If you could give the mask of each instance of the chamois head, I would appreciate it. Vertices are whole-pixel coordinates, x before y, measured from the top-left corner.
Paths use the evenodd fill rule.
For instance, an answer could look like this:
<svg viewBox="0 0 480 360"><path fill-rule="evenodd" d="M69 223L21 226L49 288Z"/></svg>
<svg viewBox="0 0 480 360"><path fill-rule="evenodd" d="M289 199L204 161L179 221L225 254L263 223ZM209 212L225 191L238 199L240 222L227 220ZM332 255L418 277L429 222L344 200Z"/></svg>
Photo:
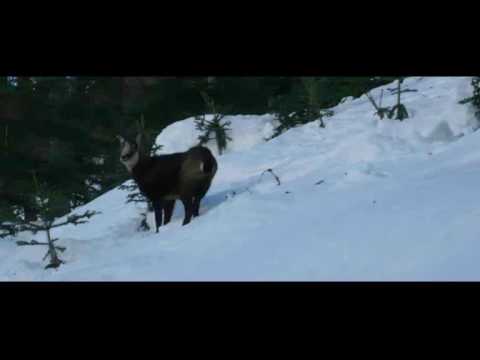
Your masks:
<svg viewBox="0 0 480 360"><path fill-rule="evenodd" d="M141 134L138 134L135 141L131 141L125 140L122 136L118 135L116 137L120 143L120 163L121 161L130 173L133 169L137 164L140 159Z"/></svg>

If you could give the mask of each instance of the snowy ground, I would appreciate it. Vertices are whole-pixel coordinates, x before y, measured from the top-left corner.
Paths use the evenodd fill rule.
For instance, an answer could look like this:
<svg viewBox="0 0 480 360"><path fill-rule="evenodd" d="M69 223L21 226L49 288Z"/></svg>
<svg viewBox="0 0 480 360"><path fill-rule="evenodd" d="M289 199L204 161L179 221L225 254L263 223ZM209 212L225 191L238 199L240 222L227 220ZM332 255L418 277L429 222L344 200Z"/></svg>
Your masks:
<svg viewBox="0 0 480 360"><path fill-rule="evenodd" d="M43 249L36 247L17 247L12 240L0 240L0 280L41 280L54 281L77 280L176 280L236 281L247 280L368 280L480 280L480 132L474 132L476 125L470 105L458 105L459 100L471 95L470 78L407 78L404 85L419 91L405 93L402 97L411 117L404 122L376 119L372 105L365 96L355 100L349 99L334 108L335 116L326 119L326 129L320 129L317 121L291 130L266 143L273 127L272 116L235 116L224 118L231 121L234 141L227 153L218 157L219 171L202 205L201 216L182 228L183 208L178 201L172 222L157 233L136 231L141 209L132 204L125 205L126 191L113 190L81 208L103 211L86 225L59 228L53 233L68 250L61 257L68 263L56 270L44 270ZM161 133L156 143L164 145L163 152L183 151L196 141L193 118L172 125ZM280 187L270 174L259 175L270 167L281 180ZM392 105L396 97L385 94L383 105ZM21 239L41 238L22 233ZM371 92L374 97L379 98L380 88Z"/></svg>

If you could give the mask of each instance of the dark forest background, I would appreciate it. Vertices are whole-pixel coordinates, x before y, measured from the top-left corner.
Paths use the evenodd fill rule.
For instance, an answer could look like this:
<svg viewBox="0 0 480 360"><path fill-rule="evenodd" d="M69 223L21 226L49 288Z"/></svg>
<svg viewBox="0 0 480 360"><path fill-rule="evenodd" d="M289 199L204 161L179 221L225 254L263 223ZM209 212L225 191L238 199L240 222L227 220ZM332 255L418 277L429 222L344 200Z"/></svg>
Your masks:
<svg viewBox="0 0 480 360"><path fill-rule="evenodd" d="M190 77L78 77L72 76L50 77L30 77L2 76L0 82L0 221L9 219L14 212L19 213L28 220L35 219L38 211L35 198L36 186L39 182L58 194L58 215L63 214L80 205L84 204L128 179L128 175L118 160L118 146L115 134L132 135L136 130L136 122L143 117L151 141L168 125L184 118L209 113L209 108L201 94L206 94L225 115L274 113L284 120L282 130L302 122L298 117L289 125L290 117L281 115L302 111L313 104L318 109L324 109L334 106L343 98L349 96L357 97L372 88L393 81L393 77ZM311 122L313 118L303 117Z"/></svg>

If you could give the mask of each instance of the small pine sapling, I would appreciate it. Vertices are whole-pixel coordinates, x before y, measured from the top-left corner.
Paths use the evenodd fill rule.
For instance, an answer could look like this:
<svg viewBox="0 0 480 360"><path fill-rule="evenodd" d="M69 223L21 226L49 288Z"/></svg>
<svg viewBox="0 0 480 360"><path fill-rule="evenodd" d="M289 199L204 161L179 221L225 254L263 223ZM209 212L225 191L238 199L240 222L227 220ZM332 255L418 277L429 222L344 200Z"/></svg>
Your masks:
<svg viewBox="0 0 480 360"><path fill-rule="evenodd" d="M142 219L138 228L139 231L147 231L151 229L147 222L147 214L153 211L153 206L151 202L140 192L137 184L132 181L131 183L119 185L119 190L125 190L130 193L128 193L126 203L135 203L146 204L146 208L144 212L141 213Z"/></svg>
<svg viewBox="0 0 480 360"><path fill-rule="evenodd" d="M378 106L371 94L368 92L365 94L368 99L372 104L375 109L376 110L375 115L377 115L382 119L390 112L390 108L388 107L382 107L383 93L383 88L381 91L379 103Z"/></svg>
<svg viewBox="0 0 480 360"><path fill-rule="evenodd" d="M397 103L392 107L382 107L383 88L380 95L380 100L378 106L371 94L368 92L365 94L367 98L371 103L376 110L375 114L379 116L380 119L382 119L386 116L391 120L394 116L396 120L402 121L410 116L404 104L401 103L401 94L405 92L415 92L418 90L412 89L402 89L401 86L405 78L398 78L397 85L396 89L387 89L393 94L397 94Z"/></svg>
<svg viewBox="0 0 480 360"><path fill-rule="evenodd" d="M325 109L321 108L322 98L322 84L321 80L313 77L303 77L298 85L291 93L270 99L269 106L279 124L274 130L274 132L270 139L274 138L289 129L312 121L319 120L319 126L325 129L324 117L329 117L334 115L333 110Z"/></svg>
<svg viewBox="0 0 480 360"><path fill-rule="evenodd" d="M401 94L402 92L401 85L403 82L404 78L403 77L398 79L397 84L397 88L396 92L397 96L397 104L393 106L389 113L388 114L389 119L393 118L395 115L395 119L398 120L402 121L407 118L409 117L409 115L406 108L404 104L401 103Z"/></svg>
<svg viewBox="0 0 480 360"><path fill-rule="evenodd" d="M146 204L146 210L141 214L142 220L138 228L139 231L147 231L151 229L147 222L147 213L153 211L153 206L151 202L141 193L136 182L131 180L128 184L123 184L119 186L119 190L124 190L128 192L126 203L135 203ZM136 122L136 129L139 134L142 134L142 139L144 139L141 144L142 148L141 151L146 151L145 148L150 148L150 155L155 155L157 151L161 149L163 145L158 145L152 142L153 137L153 131L146 129L144 117L142 113L140 121Z"/></svg>
<svg viewBox="0 0 480 360"><path fill-rule="evenodd" d="M321 98L321 94L320 89L319 82L316 78L312 77L302 77L302 82L304 89L304 101L306 105L304 110L303 119L302 123L305 123L316 120L319 120L319 125L321 128L325 128L324 117L331 117L335 113L331 110L326 109L322 109L320 104Z"/></svg>
<svg viewBox="0 0 480 360"><path fill-rule="evenodd" d="M64 261L59 258L57 251L64 252L66 248L54 244L60 239L52 237L51 231L52 229L70 224L77 225L85 223L90 218L100 212L87 210L82 214L75 214L67 216L66 220L55 223L55 219L67 210L65 207L64 195L59 192L49 189L43 184L39 184L34 172L33 176L38 210L38 218L34 221L30 221L18 215L15 222L9 224L12 228L10 230L15 236L18 232L29 231L35 234L42 231L46 233L46 242L41 242L36 240L26 241L17 241L17 246L47 246L48 249L42 261L49 257L49 262L44 269L53 268L58 268Z"/></svg>
<svg viewBox="0 0 480 360"><path fill-rule="evenodd" d="M198 137L199 145L203 145L207 143L211 140L216 140L217 148L220 156L226 150L228 141L232 141L232 138L227 134L230 130L231 121L221 122L225 115L227 109L225 108L221 109L217 106L212 98L204 91L199 91L204 101L208 111L213 116L212 120L207 120L204 114L195 117L195 123L196 129L203 133Z"/></svg>
<svg viewBox="0 0 480 360"><path fill-rule="evenodd" d="M473 93L472 96L459 101L460 104L464 104L471 103L475 108L475 115L478 120L480 120L480 77L473 77L471 81L471 85L473 89Z"/></svg>

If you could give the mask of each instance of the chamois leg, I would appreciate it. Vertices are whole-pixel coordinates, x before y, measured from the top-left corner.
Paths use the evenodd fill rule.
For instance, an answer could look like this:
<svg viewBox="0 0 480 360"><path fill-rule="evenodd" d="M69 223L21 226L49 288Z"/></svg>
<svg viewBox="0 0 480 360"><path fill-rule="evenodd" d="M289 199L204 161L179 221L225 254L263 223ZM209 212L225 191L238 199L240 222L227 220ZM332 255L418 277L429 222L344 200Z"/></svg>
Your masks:
<svg viewBox="0 0 480 360"><path fill-rule="evenodd" d="M165 212L164 225L165 225L170 222L173 213L175 202L175 200L169 200L164 202L164 208Z"/></svg>
<svg viewBox="0 0 480 360"><path fill-rule="evenodd" d="M199 216L199 210L201 198L198 196L197 196L193 198L193 217L195 217Z"/></svg>
<svg viewBox="0 0 480 360"><path fill-rule="evenodd" d="M182 202L185 210L185 217L182 225L184 225L188 224L191 220L192 215L193 211L193 202L191 197L186 197L181 199Z"/></svg>
<svg viewBox="0 0 480 360"><path fill-rule="evenodd" d="M199 213L200 203L203 198L207 192L209 188L209 186L205 186L194 198L193 203L193 216L195 217L199 216Z"/></svg>
<svg viewBox="0 0 480 360"><path fill-rule="evenodd" d="M153 201L152 204L154 209L156 226L155 225L157 234L158 232L158 228L162 225L162 221L163 209L164 205L162 201L160 200L155 200L157 201Z"/></svg>

